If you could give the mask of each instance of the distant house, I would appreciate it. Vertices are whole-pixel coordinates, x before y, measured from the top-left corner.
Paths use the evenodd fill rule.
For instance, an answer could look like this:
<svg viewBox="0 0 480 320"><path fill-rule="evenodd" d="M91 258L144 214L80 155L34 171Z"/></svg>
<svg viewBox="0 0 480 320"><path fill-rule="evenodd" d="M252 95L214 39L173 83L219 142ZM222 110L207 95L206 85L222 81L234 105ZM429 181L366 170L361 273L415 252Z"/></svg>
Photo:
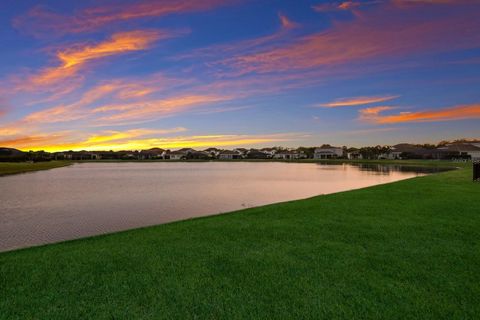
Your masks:
<svg viewBox="0 0 480 320"><path fill-rule="evenodd" d="M264 148L260 149L260 151L266 153L269 157L273 157L273 156L276 152L277 150L275 148L271 148L267 147L268 148Z"/></svg>
<svg viewBox="0 0 480 320"><path fill-rule="evenodd" d="M72 160L72 153L64 152L55 152L57 153L53 153L53 159L56 160Z"/></svg>
<svg viewBox="0 0 480 320"><path fill-rule="evenodd" d="M172 151L166 155L170 160L185 160L187 157L188 153L185 151L178 150L176 151Z"/></svg>
<svg viewBox="0 0 480 320"><path fill-rule="evenodd" d="M266 153L259 150L254 149L250 149L246 154L246 157L249 159L268 159L269 157L270 156Z"/></svg>
<svg viewBox="0 0 480 320"><path fill-rule="evenodd" d="M314 159L329 159L338 158L343 156L343 148L330 146L326 145L328 146L323 146L319 148L316 148L314 152Z"/></svg>
<svg viewBox="0 0 480 320"><path fill-rule="evenodd" d="M404 143L403 143L392 146L391 151L387 156L387 159L393 160L405 158L410 157L421 157L421 155L424 149L412 144Z"/></svg>
<svg viewBox="0 0 480 320"><path fill-rule="evenodd" d="M353 151L347 152L347 159L352 160L359 160L363 159L363 157L361 153L357 150Z"/></svg>
<svg viewBox="0 0 480 320"><path fill-rule="evenodd" d="M390 153L389 153L386 158L391 160L400 159L450 159L458 155L458 152L447 148L426 148L411 144L403 143L392 146Z"/></svg>
<svg viewBox="0 0 480 320"><path fill-rule="evenodd" d="M221 151L220 149L214 148L207 148L209 149L205 149L204 152L208 153L212 158L217 158L219 154Z"/></svg>
<svg viewBox="0 0 480 320"><path fill-rule="evenodd" d="M160 148L150 148L152 149L145 150L141 150L139 154L139 159L142 160L161 159L163 159L164 158L165 150Z"/></svg>
<svg viewBox="0 0 480 320"><path fill-rule="evenodd" d="M65 156L68 157L65 159L78 160L98 160L102 157L100 155L92 152L85 151L81 151L73 152L71 151L66 154L69 154Z"/></svg>
<svg viewBox="0 0 480 320"><path fill-rule="evenodd" d="M236 148L232 151L235 151L239 153L240 155L245 156L246 156L246 155L249 150L245 148Z"/></svg>
<svg viewBox="0 0 480 320"><path fill-rule="evenodd" d="M220 152L218 156L218 159L225 160L242 159L242 155L239 152L231 150L224 150Z"/></svg>
<svg viewBox="0 0 480 320"><path fill-rule="evenodd" d="M190 153L197 151L191 148L182 148L178 150L176 150L187 154Z"/></svg>
<svg viewBox="0 0 480 320"><path fill-rule="evenodd" d="M465 143L454 143L444 146L446 147L438 148L452 153L457 153L460 158L469 158L473 160L475 160L480 159L480 147L476 146L475 144Z"/></svg>
<svg viewBox="0 0 480 320"><path fill-rule="evenodd" d="M275 153L273 157L275 159L290 160L299 159L301 155L300 153L294 150L280 150Z"/></svg>

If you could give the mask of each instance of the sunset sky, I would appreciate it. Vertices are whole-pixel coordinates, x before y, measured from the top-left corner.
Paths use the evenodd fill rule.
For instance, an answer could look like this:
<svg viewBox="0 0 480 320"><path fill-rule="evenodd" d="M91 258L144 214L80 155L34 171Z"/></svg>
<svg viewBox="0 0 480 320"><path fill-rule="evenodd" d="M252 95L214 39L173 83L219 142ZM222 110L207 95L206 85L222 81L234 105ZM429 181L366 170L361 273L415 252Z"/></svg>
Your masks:
<svg viewBox="0 0 480 320"><path fill-rule="evenodd" d="M105 150L194 147L200 149L209 147L316 146L326 143L353 146L415 142L423 143L456 138L480 138L480 0L367 0L363 1L255 0L223 0L51 1L1 0L0 8L0 146L29 150Z"/></svg>

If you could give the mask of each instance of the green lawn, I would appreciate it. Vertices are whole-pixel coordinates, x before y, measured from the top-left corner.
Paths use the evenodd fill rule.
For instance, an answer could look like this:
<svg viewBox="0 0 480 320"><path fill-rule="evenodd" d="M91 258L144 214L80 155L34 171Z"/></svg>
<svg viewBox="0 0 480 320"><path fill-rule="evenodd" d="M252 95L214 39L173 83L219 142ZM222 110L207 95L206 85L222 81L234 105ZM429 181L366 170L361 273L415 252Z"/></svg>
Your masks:
<svg viewBox="0 0 480 320"><path fill-rule="evenodd" d="M326 319L478 319L480 313L480 183L471 183L471 166L461 169L369 188L245 210L230 214L191 220L80 240L0 254L0 319Z"/></svg>
<svg viewBox="0 0 480 320"><path fill-rule="evenodd" d="M38 162L34 163L28 162L0 162L0 176L4 175L21 173L34 171L50 169L69 165L73 162L63 161L49 161L47 162Z"/></svg>

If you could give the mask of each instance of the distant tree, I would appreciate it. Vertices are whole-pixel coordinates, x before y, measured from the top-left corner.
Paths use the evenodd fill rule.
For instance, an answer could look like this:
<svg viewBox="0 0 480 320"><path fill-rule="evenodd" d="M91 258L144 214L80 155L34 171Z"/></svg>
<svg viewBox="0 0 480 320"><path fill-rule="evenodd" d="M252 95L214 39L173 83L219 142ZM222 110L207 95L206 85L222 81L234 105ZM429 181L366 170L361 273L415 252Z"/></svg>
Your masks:
<svg viewBox="0 0 480 320"><path fill-rule="evenodd" d="M299 147L297 150L297 152L305 154L307 157L308 158L313 158L315 149L315 147Z"/></svg>

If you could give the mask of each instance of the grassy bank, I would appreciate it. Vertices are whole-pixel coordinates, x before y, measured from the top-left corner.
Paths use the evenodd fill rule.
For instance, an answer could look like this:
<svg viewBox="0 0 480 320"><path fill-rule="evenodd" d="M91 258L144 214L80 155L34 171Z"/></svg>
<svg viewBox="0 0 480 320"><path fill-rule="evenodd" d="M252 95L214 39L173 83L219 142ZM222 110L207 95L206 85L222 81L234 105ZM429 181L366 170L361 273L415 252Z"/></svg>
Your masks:
<svg viewBox="0 0 480 320"><path fill-rule="evenodd" d="M28 162L0 162L0 176L5 175L21 173L29 172L34 171L51 169L65 166L69 165L73 162L63 161L49 161L47 162L38 162L34 163Z"/></svg>
<svg viewBox="0 0 480 320"><path fill-rule="evenodd" d="M480 184L472 183L469 165L463 169L347 192L245 210L235 213L192 220L41 247L0 254L0 319L186 319L190 318L261 319L322 319L476 319L480 313Z"/></svg>

